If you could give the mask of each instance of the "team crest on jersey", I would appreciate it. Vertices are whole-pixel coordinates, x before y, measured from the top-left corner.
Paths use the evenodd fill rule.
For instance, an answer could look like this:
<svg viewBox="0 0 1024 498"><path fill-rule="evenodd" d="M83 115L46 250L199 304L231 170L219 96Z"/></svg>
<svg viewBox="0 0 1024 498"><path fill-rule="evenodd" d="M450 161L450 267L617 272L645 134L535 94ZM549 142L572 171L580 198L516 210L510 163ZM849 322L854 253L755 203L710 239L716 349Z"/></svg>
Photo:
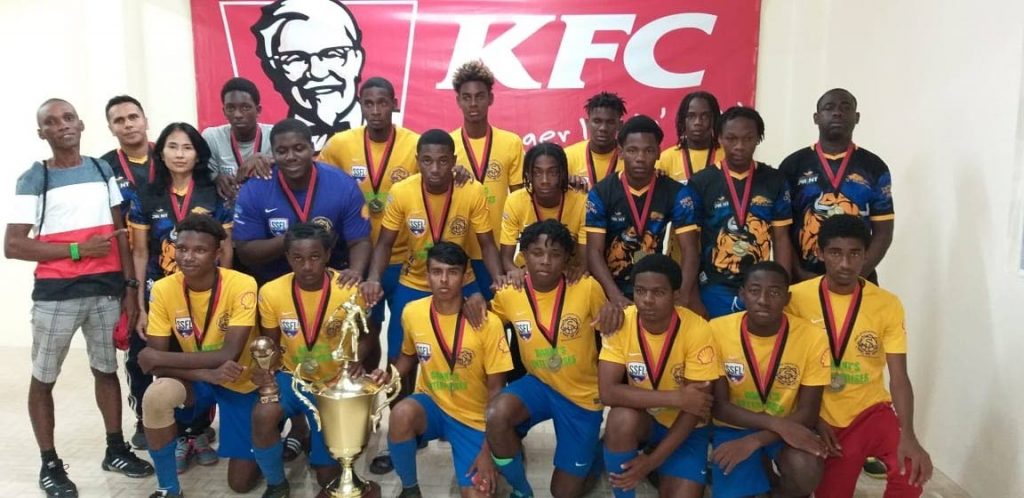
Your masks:
<svg viewBox="0 0 1024 498"><path fill-rule="evenodd" d="M224 311L220 316L218 323L218 327L222 332L226 333L230 322L230 314Z"/></svg>
<svg viewBox="0 0 1024 498"><path fill-rule="evenodd" d="M735 362L724 362L724 368L727 379L732 383L737 384L743 381L745 376L745 367L743 363Z"/></svg>
<svg viewBox="0 0 1024 498"><path fill-rule="evenodd" d="M431 353L432 349L430 344L424 343L415 343L415 347L416 353L418 360L422 363L429 361L432 355Z"/></svg>
<svg viewBox="0 0 1024 498"><path fill-rule="evenodd" d="M285 234L289 227L289 220L286 218L269 218L268 221L268 227L272 235L276 236L280 236Z"/></svg>
<svg viewBox="0 0 1024 498"><path fill-rule="evenodd" d="M467 231L468 227L468 223L465 217L460 216L456 216L449 225L449 230L452 236L460 236L464 235Z"/></svg>
<svg viewBox="0 0 1024 498"><path fill-rule="evenodd" d="M368 174L368 168L364 165L353 165L352 168L351 176L355 179L361 182L367 178Z"/></svg>
<svg viewBox="0 0 1024 498"><path fill-rule="evenodd" d="M532 336L532 324L528 321L515 321L514 324L515 329L518 334L524 341L528 341Z"/></svg>
<svg viewBox="0 0 1024 498"><path fill-rule="evenodd" d="M392 183L397 183L409 177L409 171L401 167L398 167L392 170L390 177Z"/></svg>
<svg viewBox="0 0 1024 498"><path fill-rule="evenodd" d="M678 364L674 365L671 371L672 377L674 381L677 385L682 385L684 382L684 366L683 362Z"/></svg>
<svg viewBox="0 0 1024 498"><path fill-rule="evenodd" d="M873 331L865 331L858 336L857 341L857 349L862 355L871 357L877 355L880 350L880 342L877 334Z"/></svg>
<svg viewBox="0 0 1024 498"><path fill-rule="evenodd" d="M299 321L293 317L289 319L281 319L280 322L281 331L289 337L294 337L298 333L299 329Z"/></svg>
<svg viewBox="0 0 1024 498"><path fill-rule="evenodd" d="M501 166L499 162L495 161L491 161L488 165L487 171L485 173L485 178L491 180L499 180L501 173Z"/></svg>
<svg viewBox="0 0 1024 498"><path fill-rule="evenodd" d="M640 383L647 379L647 369L645 364L641 362L629 362L627 365L627 372L631 380L636 383Z"/></svg>
<svg viewBox="0 0 1024 498"><path fill-rule="evenodd" d="M426 229L426 223L424 219L420 218L409 218L407 221L408 227L411 233L416 236L421 236L425 233Z"/></svg>
<svg viewBox="0 0 1024 498"><path fill-rule="evenodd" d="M573 339L579 336L581 332L581 321L577 315L573 314L569 314L562 318L559 327L562 336L567 339Z"/></svg>
<svg viewBox="0 0 1024 498"><path fill-rule="evenodd" d="M463 368L468 368L471 364L475 356L475 354L473 350L467 348L463 348L459 353L456 361L456 365Z"/></svg>
<svg viewBox="0 0 1024 498"><path fill-rule="evenodd" d="M179 335L183 337L190 337L193 333L193 325L192 321L190 317L184 317L180 318L175 318L175 328Z"/></svg>
<svg viewBox="0 0 1024 498"><path fill-rule="evenodd" d="M794 387L799 383L800 375L799 369L795 364L789 363L785 363L780 365L776 374L775 380L777 384L783 387Z"/></svg>
<svg viewBox="0 0 1024 498"><path fill-rule="evenodd" d="M340 320L336 320L332 318L328 321L324 330L328 338L338 337L343 327L343 322Z"/></svg>

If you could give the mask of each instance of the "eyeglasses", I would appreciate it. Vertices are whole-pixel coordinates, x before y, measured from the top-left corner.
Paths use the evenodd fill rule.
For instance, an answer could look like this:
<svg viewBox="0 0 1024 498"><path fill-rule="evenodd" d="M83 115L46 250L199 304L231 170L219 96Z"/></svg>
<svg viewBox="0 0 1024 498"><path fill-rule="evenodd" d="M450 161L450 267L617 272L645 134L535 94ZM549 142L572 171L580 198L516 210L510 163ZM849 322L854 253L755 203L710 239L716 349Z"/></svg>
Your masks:
<svg viewBox="0 0 1024 498"><path fill-rule="evenodd" d="M299 52L286 52L275 55L272 57L275 62L283 67L287 72L299 72L304 73L309 70L313 57L320 59L323 63L346 65L349 61L351 54L360 48L352 46L340 46L327 48L315 53Z"/></svg>

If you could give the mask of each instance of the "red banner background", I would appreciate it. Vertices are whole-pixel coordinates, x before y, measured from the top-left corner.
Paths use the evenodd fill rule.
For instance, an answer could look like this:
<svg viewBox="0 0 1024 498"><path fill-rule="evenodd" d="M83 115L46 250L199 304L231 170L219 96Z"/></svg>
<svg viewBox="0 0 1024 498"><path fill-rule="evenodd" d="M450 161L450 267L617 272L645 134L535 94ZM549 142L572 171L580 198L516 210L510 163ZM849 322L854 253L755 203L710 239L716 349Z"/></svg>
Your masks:
<svg viewBox="0 0 1024 498"><path fill-rule="evenodd" d="M625 99L630 114L647 114L661 122L670 138L674 133L674 113L683 94L699 89L713 92L724 108L739 103L752 106L754 99L760 4L759 0L616 1L558 0L547 1L362 0L344 2L362 33L360 44L365 51L361 80L380 75L394 83L402 112L396 119L417 132L430 128L454 129L462 123L450 82L450 71L466 60L482 58L496 74L495 102L490 112L491 124L520 133L528 145L539 140L572 143L585 138L582 107L586 99L600 91L614 91ZM289 107L261 66L259 40L251 27L260 19L262 7L272 2L245 0L191 0L200 127L224 123L219 94L222 83L235 75L253 80L261 90L263 109L261 121L272 123L290 115ZM333 0L285 0L292 8L326 20L323 9L338 9Z"/></svg>

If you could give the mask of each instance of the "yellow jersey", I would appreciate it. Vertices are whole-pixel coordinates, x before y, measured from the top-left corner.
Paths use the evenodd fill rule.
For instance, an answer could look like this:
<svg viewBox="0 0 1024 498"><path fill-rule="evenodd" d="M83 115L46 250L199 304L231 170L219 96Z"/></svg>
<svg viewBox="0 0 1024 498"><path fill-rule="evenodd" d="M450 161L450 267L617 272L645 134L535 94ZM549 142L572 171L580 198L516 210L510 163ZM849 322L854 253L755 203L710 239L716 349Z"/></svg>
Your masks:
<svg viewBox="0 0 1024 498"><path fill-rule="evenodd" d="M453 185L448 195L427 194L420 173L394 185L390 193L381 226L407 236L409 251L401 272L400 283L422 291L429 291L426 275L426 252L438 239L452 242L466 248L470 240L475 240L477 234L492 232L482 185L476 182L469 182L461 186ZM470 269L465 284L473 282L475 278Z"/></svg>
<svg viewBox="0 0 1024 498"><path fill-rule="evenodd" d="M481 431L485 429L485 412L489 396L487 376L509 371L513 368L511 355L501 322L494 314L489 312L482 329L474 330L462 315L444 315L433 312L432 297L427 297L408 303L401 316L404 335L401 353L407 356L415 356L420 364L416 390L430 396L444 412L464 424Z"/></svg>
<svg viewBox="0 0 1024 498"><path fill-rule="evenodd" d="M709 325L702 317L683 307L675 307L678 318L676 326L661 334L653 334L641 329L637 309L634 305L625 309L622 328L613 335L604 337L599 359L625 366L629 384L637 388L661 391L672 391L684 386L684 380L693 382L714 381L720 376L720 365ZM658 423L667 428L672 426L681 411L673 407L647 409Z"/></svg>
<svg viewBox="0 0 1024 498"><path fill-rule="evenodd" d="M519 346L519 354L527 371L580 407L587 410L602 410L598 392L597 375L597 351L594 327L590 324L596 319L606 299L600 284L593 278L587 277L574 284L568 285L563 281L557 289L547 292L535 292L535 297L531 297L529 287L517 290L510 286L499 290L491 302L494 312L506 323L512 324Z"/></svg>
<svg viewBox="0 0 1024 498"><path fill-rule="evenodd" d="M371 232L371 243L376 244L379 236L384 206L389 192L393 185L418 172L416 151L419 135L411 130L393 125L393 134L388 143L377 143L367 139L366 126L359 126L333 135L327 142L320 154L320 160L343 170L356 180L363 194L370 214ZM400 235L396 240L392 250L391 264L403 263L407 256L407 241ZM368 140L370 145L369 150L365 147ZM368 152L372 159L366 157Z"/></svg>
<svg viewBox="0 0 1024 498"><path fill-rule="evenodd" d="M585 218L586 194L571 190L565 193L561 206L557 208L546 208L534 203L531 194L523 189L510 194L506 202L501 220L501 234L499 240L499 245L517 246L519 238L525 228L539 221L550 219L556 219L568 228L573 237L578 243L585 244L586 240L585 229ZM519 248L515 258L515 263L521 267L525 264L521 252L524 248ZM584 258L580 251L576 251L570 265L577 265Z"/></svg>
<svg viewBox="0 0 1024 498"><path fill-rule="evenodd" d="M825 335L808 321L792 315L786 315L786 323L783 331L770 337L765 337L749 334L749 346L745 346L742 336L741 328L747 313L741 312L720 317L709 321L713 336L724 370L722 374L729 383L729 402L751 412L762 413L777 417L786 417L795 409L799 386L824 386L828 384L830 377L828 345ZM716 425L732 426L716 420ZM772 356L776 346L780 350Z"/></svg>
<svg viewBox="0 0 1024 498"><path fill-rule="evenodd" d="M822 402L821 417L833 427L846 427L864 410L878 403L891 402L891 397L885 385L886 354L906 354L907 350L903 306L895 295L871 283L862 280L860 304L854 308L852 329L847 335L847 341L837 341L825 334L830 346L842 351L838 368L831 353L829 357L833 377L838 376L841 388L826 387ZM786 312L807 319L817 327L826 328L825 295L835 318L832 327L838 337L853 300L853 295L840 295L821 289L822 276L791 286L792 297Z"/></svg>
<svg viewBox="0 0 1024 498"><path fill-rule="evenodd" d="M583 140L565 148L570 176L578 176L590 178L590 189L608 175L611 164L614 159L614 172L621 172L625 164L617 148L611 152L603 154L594 153L589 150L589 140Z"/></svg>
<svg viewBox="0 0 1024 498"><path fill-rule="evenodd" d="M510 190L523 184L523 144L520 135L491 126L490 144L486 137L475 139L464 136L462 127L450 133L455 143L456 164L473 173L474 179L483 185L486 204L495 241L499 238L503 209ZM473 237L464 248L471 259L478 260L483 257L478 241ZM467 143L471 151L466 151Z"/></svg>
<svg viewBox="0 0 1024 498"><path fill-rule="evenodd" d="M249 331L245 346L236 361L245 368L239 378L222 386L228 389L242 393L252 392L257 387L251 381L251 374L248 368L252 361L247 346L256 336L257 285L253 277L233 270L217 268L218 276L212 289L201 292L187 290L183 273L177 272L155 282L151 291L147 330L147 335L158 337L174 337L183 352L217 351L223 347L229 327L247 327Z"/></svg>
<svg viewBox="0 0 1024 498"><path fill-rule="evenodd" d="M339 364L332 359L331 354L338 346L340 340L342 325L347 313L341 306L355 295L357 304L364 306L362 298L357 286L343 287L337 284L334 271L325 277L326 291L306 291L295 285L293 272L265 284L259 291L259 306L260 324L265 329L280 328L280 344L283 349L282 364L286 370L293 373L305 361L313 359L319 366L316 377L310 380L321 382L333 379L339 373Z"/></svg>

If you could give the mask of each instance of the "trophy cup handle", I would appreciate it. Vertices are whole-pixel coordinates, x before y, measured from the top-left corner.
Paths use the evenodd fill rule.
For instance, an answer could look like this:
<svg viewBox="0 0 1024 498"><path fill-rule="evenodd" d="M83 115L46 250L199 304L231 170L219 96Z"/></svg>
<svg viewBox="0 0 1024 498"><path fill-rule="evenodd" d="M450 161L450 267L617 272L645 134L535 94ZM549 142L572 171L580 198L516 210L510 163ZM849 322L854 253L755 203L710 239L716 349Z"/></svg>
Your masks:
<svg viewBox="0 0 1024 498"><path fill-rule="evenodd" d="M395 364L390 366L391 380L380 390L385 393L385 397L378 404L371 417L371 428L373 432L376 432L383 410L400 394L401 386L401 378Z"/></svg>
<svg viewBox="0 0 1024 498"><path fill-rule="evenodd" d="M315 394L308 382L301 379L297 374L293 374L292 379L292 387L298 399L311 411L318 430L323 431L323 426L319 411L315 405L300 392L303 391L315 395Z"/></svg>

